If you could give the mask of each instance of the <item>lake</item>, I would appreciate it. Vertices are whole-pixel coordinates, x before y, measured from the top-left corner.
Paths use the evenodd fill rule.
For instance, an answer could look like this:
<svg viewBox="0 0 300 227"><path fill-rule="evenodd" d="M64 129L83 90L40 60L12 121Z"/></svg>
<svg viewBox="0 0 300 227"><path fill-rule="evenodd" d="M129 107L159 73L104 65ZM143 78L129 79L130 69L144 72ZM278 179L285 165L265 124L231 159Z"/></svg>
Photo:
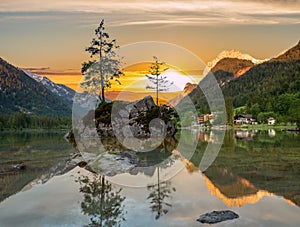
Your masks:
<svg viewBox="0 0 300 227"><path fill-rule="evenodd" d="M267 131L243 130L220 131L216 130L183 130L181 135L159 147L152 153L139 153L133 167L120 169L120 164L105 167L116 170L105 176L95 175L83 168L77 167L70 169L66 166L66 161L76 150L63 139L64 132L50 133L22 133L14 134L4 133L0 134L0 226L177 226L207 226L196 221L199 215L217 210L231 210L238 214L239 218L215 224L215 226L300 226L300 135L296 133L281 132L272 129ZM17 170L12 167L23 161L28 167L24 170ZM110 151L106 158L115 155ZM118 162L122 162L125 158L117 158Z"/></svg>

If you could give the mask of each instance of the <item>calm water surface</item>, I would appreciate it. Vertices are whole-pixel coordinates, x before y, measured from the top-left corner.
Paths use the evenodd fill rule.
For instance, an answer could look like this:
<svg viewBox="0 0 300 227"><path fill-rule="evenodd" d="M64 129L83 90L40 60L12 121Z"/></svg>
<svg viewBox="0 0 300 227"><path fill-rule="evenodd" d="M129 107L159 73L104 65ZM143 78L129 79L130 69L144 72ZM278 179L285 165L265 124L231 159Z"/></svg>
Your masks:
<svg viewBox="0 0 300 227"><path fill-rule="evenodd" d="M126 172L107 177L93 174L79 167L69 170L64 169L66 159L75 151L62 137L63 133L49 134L20 134L16 135L0 134L0 226L112 226L116 225L127 226L206 226L195 221L201 214L217 210L231 209L241 217L237 219L216 224L214 226L300 226L300 134L270 130L268 131L227 131L223 141L220 131L187 131L185 135L177 139L180 143L172 141L164 152L139 154L138 167ZM26 171L12 171L11 167L23 160L27 165ZM203 168L203 157L208 154L214 157L208 168ZM197 141L196 151L191 154L184 152L193 141ZM214 153L213 145L221 145L220 151ZM170 160L162 165L158 165L163 159ZM170 148L170 144L174 146L175 152Z"/></svg>

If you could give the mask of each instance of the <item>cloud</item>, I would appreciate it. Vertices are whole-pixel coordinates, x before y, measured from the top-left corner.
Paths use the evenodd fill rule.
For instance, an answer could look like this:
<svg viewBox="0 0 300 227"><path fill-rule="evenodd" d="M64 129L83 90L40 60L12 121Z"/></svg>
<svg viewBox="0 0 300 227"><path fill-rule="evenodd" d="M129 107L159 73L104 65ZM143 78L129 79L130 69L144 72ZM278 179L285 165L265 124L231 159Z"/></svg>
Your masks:
<svg viewBox="0 0 300 227"><path fill-rule="evenodd" d="M22 68L25 70L29 71L38 75L45 76L45 75L58 76L82 76L81 72L75 69L61 70L56 70L52 69L49 67L29 67L27 68Z"/></svg>
<svg viewBox="0 0 300 227"><path fill-rule="evenodd" d="M50 67L36 67L38 68L32 67L28 67L30 68L23 68L24 70L31 71L41 71L50 70Z"/></svg>
<svg viewBox="0 0 300 227"><path fill-rule="evenodd" d="M23 17L29 17L36 13L44 12L39 17L48 16L56 12L79 15L86 15L79 18L89 18L92 20L97 20L100 16L109 19L109 26L116 26L165 25L171 26L174 25L192 25L231 24L267 24L290 23L297 24L299 20L300 8L300 1L296 0L281 0L277 1L267 0L260 1L256 0L224 0L226 1L215 0L191 1L193 0L181 1L170 1L164 0L160 1L156 0L150 2L138 1L127 1L115 0L109 1L87 0L68 0L62 1L54 0L50 1L30 0L2 0L0 3L0 15L5 16L5 13L10 12L16 16L21 13ZM78 20L84 27L85 22ZM89 19L85 23L90 23ZM23 12L29 12L27 15Z"/></svg>

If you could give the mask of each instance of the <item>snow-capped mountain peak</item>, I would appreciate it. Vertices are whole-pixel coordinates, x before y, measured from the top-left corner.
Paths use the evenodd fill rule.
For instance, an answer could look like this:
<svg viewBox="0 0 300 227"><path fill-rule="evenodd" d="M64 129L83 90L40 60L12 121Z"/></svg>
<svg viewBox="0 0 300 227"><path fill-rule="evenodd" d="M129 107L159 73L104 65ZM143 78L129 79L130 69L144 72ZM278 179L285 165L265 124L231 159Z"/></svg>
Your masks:
<svg viewBox="0 0 300 227"><path fill-rule="evenodd" d="M224 50L212 61L207 63L207 67L211 69L221 60L225 58L235 58L243 60L248 60L254 63L255 64L259 64L267 60L262 60L256 59L248 54L244 54L237 50Z"/></svg>
<svg viewBox="0 0 300 227"><path fill-rule="evenodd" d="M23 70L26 75L27 75L36 81L40 83L48 90L54 94L58 96L68 102L72 102L73 98L75 94L75 91L70 88L66 87L66 86L61 84L57 84L53 82L49 79L45 77L40 76L31 72L24 70Z"/></svg>

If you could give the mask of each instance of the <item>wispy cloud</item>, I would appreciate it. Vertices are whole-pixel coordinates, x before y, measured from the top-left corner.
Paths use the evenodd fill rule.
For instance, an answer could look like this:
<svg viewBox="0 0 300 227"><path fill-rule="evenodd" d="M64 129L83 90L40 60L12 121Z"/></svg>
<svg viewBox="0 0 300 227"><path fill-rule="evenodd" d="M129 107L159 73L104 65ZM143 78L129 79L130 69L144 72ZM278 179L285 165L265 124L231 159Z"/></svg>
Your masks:
<svg viewBox="0 0 300 227"><path fill-rule="evenodd" d="M22 68L25 70L29 71L38 75L44 76L48 75L57 76L82 76L81 72L75 69L61 70L51 69L53 68L47 67L29 67L27 68Z"/></svg>
<svg viewBox="0 0 300 227"><path fill-rule="evenodd" d="M50 67L31 67L27 68L22 68L25 70L34 72L35 71L41 71L50 70Z"/></svg>
<svg viewBox="0 0 300 227"><path fill-rule="evenodd" d="M160 1L156 0L150 2L138 1L126 1L114 0L110 1L88 0L68 0L62 1L54 0L50 1L32 0L2 0L0 3L0 17L4 13L10 12L16 14L24 12L44 12L40 17L56 12L88 14L92 18L101 16L109 19L110 26L167 25L184 25L227 24L267 24L290 23L296 24L299 23L300 7L300 1L296 0L283 0L275 1L265 0L261 1L255 0L227 0L223 1L217 0L191 1L193 0L181 1L168 1L164 0Z"/></svg>

